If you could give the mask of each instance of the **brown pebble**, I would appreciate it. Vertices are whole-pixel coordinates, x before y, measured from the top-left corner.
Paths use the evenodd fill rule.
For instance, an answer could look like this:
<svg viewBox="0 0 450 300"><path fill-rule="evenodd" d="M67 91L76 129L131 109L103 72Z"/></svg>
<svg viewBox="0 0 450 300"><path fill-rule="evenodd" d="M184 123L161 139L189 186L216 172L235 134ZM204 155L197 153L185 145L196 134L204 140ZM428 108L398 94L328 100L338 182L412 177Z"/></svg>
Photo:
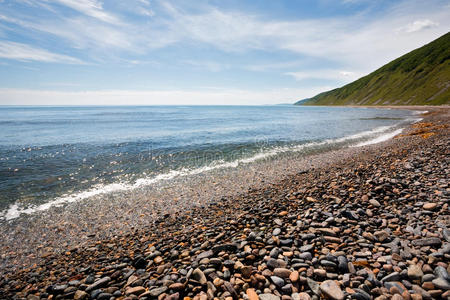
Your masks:
<svg viewBox="0 0 450 300"><path fill-rule="evenodd" d="M290 274L289 278L293 284L294 283L297 282L299 279L299 273L298 271L294 271Z"/></svg>
<svg viewBox="0 0 450 300"><path fill-rule="evenodd" d="M253 288L250 288L246 290L246 293L249 298L249 300L259 300L259 296L258 296Z"/></svg>
<svg viewBox="0 0 450 300"><path fill-rule="evenodd" d="M309 296L310 295L304 292L300 292L302 293L299 293L298 298L298 300L311 300L311 297Z"/></svg>
<svg viewBox="0 0 450 300"><path fill-rule="evenodd" d="M404 299L401 295L397 294L394 294L392 298L390 299L393 300L403 300Z"/></svg>
<svg viewBox="0 0 450 300"><path fill-rule="evenodd" d="M431 211L435 210L437 207L438 206L437 203L429 202L427 204L426 202L423 206L423 209Z"/></svg>

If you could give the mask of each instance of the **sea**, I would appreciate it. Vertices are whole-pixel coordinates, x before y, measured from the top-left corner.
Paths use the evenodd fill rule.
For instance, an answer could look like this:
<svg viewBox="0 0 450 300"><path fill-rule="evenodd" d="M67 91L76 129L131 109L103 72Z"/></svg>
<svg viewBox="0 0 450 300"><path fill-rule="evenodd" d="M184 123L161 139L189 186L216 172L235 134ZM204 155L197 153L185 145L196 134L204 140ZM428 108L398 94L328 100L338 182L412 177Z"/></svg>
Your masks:
<svg viewBox="0 0 450 300"><path fill-rule="evenodd" d="M119 192L132 193L136 190L163 182L167 183L180 177L199 176L208 171L220 169L225 170L288 156L292 154L305 155L347 147L357 147L384 141L400 133L406 125L419 120L418 112L408 110L341 107L311 107L288 105L268 106L54 106L0 106L0 222L6 222L24 216L41 212L55 206L60 206L81 201L94 201L100 197Z"/></svg>

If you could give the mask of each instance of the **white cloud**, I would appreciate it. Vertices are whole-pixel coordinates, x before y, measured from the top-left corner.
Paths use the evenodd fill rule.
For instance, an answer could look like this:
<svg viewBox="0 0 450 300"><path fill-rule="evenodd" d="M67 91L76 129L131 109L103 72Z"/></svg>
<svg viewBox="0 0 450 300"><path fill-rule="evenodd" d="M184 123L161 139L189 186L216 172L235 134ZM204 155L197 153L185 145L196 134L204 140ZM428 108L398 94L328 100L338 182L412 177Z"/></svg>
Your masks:
<svg viewBox="0 0 450 300"><path fill-rule="evenodd" d="M285 75L291 76L295 79L299 81L310 79L321 79L337 81L342 82L350 82L362 76L362 74L356 72L346 71L331 69L327 69L325 70L318 70L304 71L290 72L286 72Z"/></svg>
<svg viewBox="0 0 450 300"><path fill-rule="evenodd" d="M136 10L138 14L151 17L155 16L155 12L151 9L149 8L150 6L150 1L148 0L137 0L140 5L137 6ZM144 6L141 6L142 5Z"/></svg>
<svg viewBox="0 0 450 300"><path fill-rule="evenodd" d="M140 14L144 16L153 17L155 16L155 12L153 10L144 8L140 7L142 8L138 8L137 11Z"/></svg>
<svg viewBox="0 0 450 300"><path fill-rule="evenodd" d="M66 18L63 23L57 19L36 20L30 21L23 18L14 18L0 14L0 20L17 25L24 28L39 32L53 35L69 42L73 48L82 49L90 49L94 51L98 51L102 49L127 49L131 52L134 48L131 35L124 30L104 23L99 23L94 20L86 19L81 17L71 18Z"/></svg>
<svg viewBox="0 0 450 300"><path fill-rule="evenodd" d="M31 90L13 89L0 89L0 104L3 105L108 105L185 105L188 98L191 105L252 105L286 103L292 103L300 99L311 97L320 92L332 88L329 86L322 86L313 88L297 89L248 90L226 89L186 90L163 90L141 91L116 90L72 92L56 91Z"/></svg>
<svg viewBox="0 0 450 300"><path fill-rule="evenodd" d="M196 4L195 12L163 1L153 8L147 0L134 0L132 10L137 15L140 8L151 10L150 15L156 10L157 14L151 18L133 18L103 5L97 0L47 0L46 4L54 6L54 1L76 10L81 14L74 16L66 16L55 13L55 18L43 18L26 14L26 10L3 13L3 20L29 30L33 39L46 39L50 35L59 39L71 48L82 50L83 54L98 61L107 61L112 58L118 60L130 59L128 54L133 54L133 60L148 60L153 50L167 47L171 45L206 46L223 52L244 53L257 49L279 56L286 51L302 60L306 57L312 57L329 62L345 70L352 70L357 74L366 73L415 48L419 47L445 33L450 27L450 6L442 7L437 0L425 3L418 0L396 2L389 10L377 17L362 13L351 16L315 19L304 19L281 21L267 16L253 15L240 11L224 10L208 5ZM289 66L290 62L278 64L264 63L238 67L253 71L300 68L298 66ZM204 61L203 66L211 71L218 70L227 63ZM395 31L395 28L404 28L404 31ZM346 78L350 78L352 74L347 74ZM36 3L42 1L31 0ZM406 29L405 24L410 24Z"/></svg>
<svg viewBox="0 0 450 300"><path fill-rule="evenodd" d="M54 1L78 11L86 15L100 20L104 22L113 23L119 23L118 18L112 14L104 11L102 3L96 0L54 0Z"/></svg>
<svg viewBox="0 0 450 300"><path fill-rule="evenodd" d="M417 20L399 29L401 30L398 31L403 31L407 33L411 33L434 27L437 27L439 24L428 19L423 19L425 20Z"/></svg>
<svg viewBox="0 0 450 300"><path fill-rule="evenodd" d="M166 4L165 8L172 19L163 31L170 35L173 43L187 41L208 44L227 52L244 52L254 49L269 51L287 50L299 54L321 58L340 63L347 68L371 70L384 64L396 57L422 45L445 33L450 26L449 9L436 5L429 5L416 1L403 1L394 5L382 16L376 18L363 14L323 19L305 19L290 21L279 21L234 11L222 11L214 7L205 7L201 13L188 13L172 5ZM430 22L418 24L422 27L433 29L425 33L419 31L406 35L400 35L393 29L421 18L431 18L443 26L430 27Z"/></svg>
<svg viewBox="0 0 450 300"><path fill-rule="evenodd" d="M33 47L25 44L7 41L0 41L0 58L4 58L8 59L29 61L53 62L75 64L79 64L84 63L78 59L65 55L53 53L43 49Z"/></svg>
<svg viewBox="0 0 450 300"><path fill-rule="evenodd" d="M347 71L340 71L339 74L345 77L351 77L355 76L355 72Z"/></svg>

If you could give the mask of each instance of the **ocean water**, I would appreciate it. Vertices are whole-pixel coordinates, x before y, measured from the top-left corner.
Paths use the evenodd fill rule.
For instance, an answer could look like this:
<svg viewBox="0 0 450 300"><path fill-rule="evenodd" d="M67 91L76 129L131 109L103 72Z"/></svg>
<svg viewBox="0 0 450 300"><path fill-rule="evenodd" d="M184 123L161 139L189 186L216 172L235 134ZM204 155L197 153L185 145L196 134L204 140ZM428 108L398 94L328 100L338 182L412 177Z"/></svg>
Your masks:
<svg viewBox="0 0 450 300"><path fill-rule="evenodd" d="M271 106L186 106L110 107L9 107L0 107L0 220L11 220L23 214L35 213L50 207L119 191L129 191L182 176L198 175L213 169L224 169L288 155L294 152L308 154L342 147L361 146L385 140L401 132L402 128L418 119L416 112L403 110L329 107Z"/></svg>

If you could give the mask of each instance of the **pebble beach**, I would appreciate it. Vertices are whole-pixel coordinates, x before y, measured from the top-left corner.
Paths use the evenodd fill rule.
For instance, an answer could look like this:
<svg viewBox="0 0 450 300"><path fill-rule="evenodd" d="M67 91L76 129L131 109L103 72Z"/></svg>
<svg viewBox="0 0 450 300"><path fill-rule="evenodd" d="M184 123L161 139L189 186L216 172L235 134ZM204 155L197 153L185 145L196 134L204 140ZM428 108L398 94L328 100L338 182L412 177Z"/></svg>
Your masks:
<svg viewBox="0 0 450 300"><path fill-rule="evenodd" d="M121 203L119 197L89 204L81 203L62 208L55 208L39 215L2 224L0 248L1 262L0 299L116 299L203 300L217 299L236 300L379 299L450 299L450 241L449 186L450 112L448 107L426 107L421 121L414 124L392 139L378 144L311 155L295 161L289 158L223 174L221 181L199 177L195 185L201 188L180 190L177 184L152 191L151 206L145 196Z"/></svg>

